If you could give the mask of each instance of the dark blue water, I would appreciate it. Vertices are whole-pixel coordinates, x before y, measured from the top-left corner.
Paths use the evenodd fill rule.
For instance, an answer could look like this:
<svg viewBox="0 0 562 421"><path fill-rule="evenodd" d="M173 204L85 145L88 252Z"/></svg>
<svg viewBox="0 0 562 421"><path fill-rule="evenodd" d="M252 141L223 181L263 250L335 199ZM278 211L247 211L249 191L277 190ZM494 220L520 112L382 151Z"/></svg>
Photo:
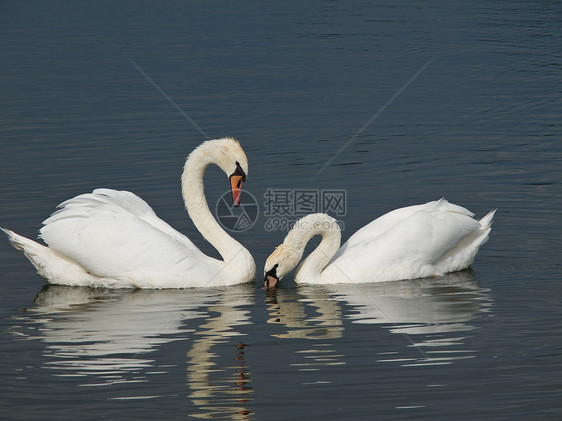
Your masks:
<svg viewBox="0 0 562 421"><path fill-rule="evenodd" d="M184 157L207 137L234 136L240 140L251 162L247 188L261 207L253 228L233 234L253 252L260 273L266 257L285 235L265 215L268 190L345 191L344 239L387 210L445 197L480 216L498 207L490 241L481 249L472 270L439 278L389 284L301 287L286 279L275 293L262 290L259 282L230 288L175 291L116 291L46 286L25 258L4 240L0 242L0 403L3 418L13 420L201 418L234 419L559 419L562 415L562 77L562 6L556 2L527 1L423 2L175 2L94 2L5 2L0 8L0 225L35 239L41 223L63 199L100 187L131 190L146 200L162 218L187 235L208 254L216 255L186 217L178 187ZM209 169L205 182L211 209L228 187L218 169Z"/></svg>

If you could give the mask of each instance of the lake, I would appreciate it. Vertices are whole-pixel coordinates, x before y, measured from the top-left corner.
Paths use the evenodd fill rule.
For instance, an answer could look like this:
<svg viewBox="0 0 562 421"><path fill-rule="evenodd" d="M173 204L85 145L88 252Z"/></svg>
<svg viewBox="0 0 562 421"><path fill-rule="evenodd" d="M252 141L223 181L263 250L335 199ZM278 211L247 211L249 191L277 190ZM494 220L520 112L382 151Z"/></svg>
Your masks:
<svg viewBox="0 0 562 421"><path fill-rule="evenodd" d="M256 2L5 2L0 9L0 145L0 225L34 239L42 223L64 199L102 187L132 191L147 201L160 217L185 234L208 255L219 256L194 228L183 207L179 179L186 156L205 139L232 136L239 139L250 161L244 203L255 203L249 220L232 234L252 252L259 270L255 283L225 288L150 291L90 289L48 285L4 237L0 242L0 404L4 420L203 418L208 419L305 420L314 419L463 420L561 419L562 415L562 33L562 3L542 1L431 1L423 2L360 1ZM311 209L328 210L341 222L343 240L376 217L395 208L443 198L472 210L478 218L498 208L489 242L482 247L471 269L437 278L360 285L296 286L290 274L274 292L262 289L263 263L297 217ZM209 206L218 213L228 184L217 167L208 169L204 184Z"/></svg>

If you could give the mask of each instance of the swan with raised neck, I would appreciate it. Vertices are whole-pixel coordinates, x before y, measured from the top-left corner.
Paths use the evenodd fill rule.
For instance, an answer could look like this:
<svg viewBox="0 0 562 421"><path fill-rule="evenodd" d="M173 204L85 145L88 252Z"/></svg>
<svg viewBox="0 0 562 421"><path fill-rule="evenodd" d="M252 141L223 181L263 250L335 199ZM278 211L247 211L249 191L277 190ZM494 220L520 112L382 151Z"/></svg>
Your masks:
<svg viewBox="0 0 562 421"><path fill-rule="evenodd" d="M60 209L43 222L41 236L48 247L3 228L13 245L24 253L40 274L53 284L117 288L180 288L230 285L253 281L255 274L255 263L249 251L227 233L218 223L209 210L204 193L203 178L206 168L213 163L217 165L228 175L234 206L240 203L242 183L248 172L248 161L240 143L230 137L205 142L193 151L187 158L181 178L182 193L187 211L194 224L208 242L217 249L223 260L208 256L201 252L189 238L174 229L158 217L149 205L133 193L108 189L97 189L90 193L77 196L58 205Z"/></svg>
<svg viewBox="0 0 562 421"><path fill-rule="evenodd" d="M241 183L245 180L248 173L248 164L247 159L238 141L229 137L205 142L193 151L186 161L181 178L182 194L185 206L189 216L198 230L209 243L215 247L223 259L223 263L229 267L228 272L236 276L249 280L255 278L255 262L249 251L225 231L210 212L205 195L203 179L207 167L212 164L217 164L229 177L235 207L240 203Z"/></svg>

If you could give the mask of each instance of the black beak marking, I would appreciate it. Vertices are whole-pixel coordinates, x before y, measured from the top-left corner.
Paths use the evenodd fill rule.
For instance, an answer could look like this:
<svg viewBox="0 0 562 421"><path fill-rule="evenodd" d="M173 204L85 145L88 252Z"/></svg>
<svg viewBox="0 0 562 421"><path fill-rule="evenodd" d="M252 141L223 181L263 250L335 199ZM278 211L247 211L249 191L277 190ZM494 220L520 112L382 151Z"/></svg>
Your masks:
<svg viewBox="0 0 562 421"><path fill-rule="evenodd" d="M246 174L242 168L241 167L238 161L236 161L236 169L234 173L232 173L230 177L237 175L242 177L242 181L245 182L246 180Z"/></svg>
<svg viewBox="0 0 562 421"><path fill-rule="evenodd" d="M271 269L265 273L264 281L267 287L269 287L269 282L268 277L270 276L275 278L278 279L276 272L276 270L278 266L278 264L275 264L272 269Z"/></svg>

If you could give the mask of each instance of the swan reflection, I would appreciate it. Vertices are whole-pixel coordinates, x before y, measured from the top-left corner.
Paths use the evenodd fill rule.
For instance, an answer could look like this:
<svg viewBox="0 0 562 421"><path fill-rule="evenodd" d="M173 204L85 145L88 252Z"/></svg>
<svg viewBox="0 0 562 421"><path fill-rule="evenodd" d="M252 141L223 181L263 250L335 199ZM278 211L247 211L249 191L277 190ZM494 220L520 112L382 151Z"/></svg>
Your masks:
<svg viewBox="0 0 562 421"><path fill-rule="evenodd" d="M274 289L266 290L266 300L270 317L267 323L279 324L289 329L285 332L271 335L280 338L328 339L341 337L343 330L342 311L338 303L330 297L327 290L314 286L301 286L298 290Z"/></svg>
<svg viewBox="0 0 562 421"><path fill-rule="evenodd" d="M341 337L344 332L343 320L347 319L356 324L379 324L391 332L403 335L406 348L411 348L415 350L406 357L404 349L390 350L378 358L379 362L399 361L405 365L450 364L455 360L474 357L474 351L462 349L466 332L475 328L469 322L483 312L488 312L492 302L486 290L480 288L472 271L468 270L438 277L396 282L363 284L358 285L342 284L300 287L296 289L280 290L268 300L270 323L280 324L288 329L285 333L273 335L282 338L328 339ZM315 315L310 317L312 311Z"/></svg>
<svg viewBox="0 0 562 421"><path fill-rule="evenodd" d="M190 400L196 406L199 417L221 416L245 419L252 411L246 407L251 401L252 388L249 365L244 361L244 346L241 340L231 345L232 338L241 335L237 327L250 323L249 306L253 304L254 290L252 286L242 285L218 289L164 290L114 290L48 285L36 297L34 307L27 309L18 317L20 322L15 327L13 333L27 340L40 340L45 344L44 367L55 371L55 376L80 378L80 386L106 386L121 383L148 383L145 387L126 388L123 393L138 393L144 395L133 398L155 398L153 389L150 385L150 376L167 373L174 366L162 361L161 355L149 357L161 347L174 341L186 341L186 375ZM228 343L226 350L232 352L222 367L217 361L219 355L212 350L220 343ZM129 396L114 396L113 399L133 399Z"/></svg>
<svg viewBox="0 0 562 421"><path fill-rule="evenodd" d="M188 360L187 371L187 377L191 392L189 396L192 401L202 412L192 415L202 418L220 418L228 416L234 419L246 419L254 413L245 406L250 402L253 391L251 384L251 373L249 365L245 362L245 343L239 341L231 359L231 364L222 367L214 360L218 355L212 352L212 348L220 344L229 342L231 337L242 335L233 328L250 323L250 311L242 307L251 304L249 297L252 296L249 289L235 287L236 291L245 290L245 293L229 295L227 300L221 300L214 304L207 307L207 311L215 316L208 317L195 334L191 349L187 353Z"/></svg>
<svg viewBox="0 0 562 421"><path fill-rule="evenodd" d="M297 354L301 357L301 362L292 363L291 366L302 372L309 371L318 371L327 366L345 365L344 355L338 352L330 342L342 336L343 330L342 311L338 303L330 297L326 290L317 286L302 286L297 289L272 289L266 290L266 303L268 307L269 315L268 323L275 324L287 328L285 332L272 334L272 336L283 339L297 339L302 338L316 340L311 346L298 350Z"/></svg>

